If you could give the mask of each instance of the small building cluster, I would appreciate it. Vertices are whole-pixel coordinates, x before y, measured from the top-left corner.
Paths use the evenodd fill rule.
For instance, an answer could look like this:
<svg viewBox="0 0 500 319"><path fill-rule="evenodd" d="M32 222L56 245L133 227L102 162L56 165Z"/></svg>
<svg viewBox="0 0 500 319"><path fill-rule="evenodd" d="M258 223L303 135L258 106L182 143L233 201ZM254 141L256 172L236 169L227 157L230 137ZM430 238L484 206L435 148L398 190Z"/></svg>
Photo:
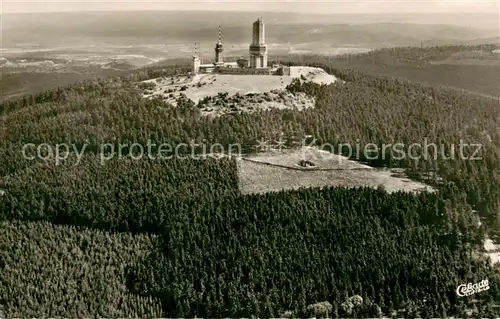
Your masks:
<svg viewBox="0 0 500 319"><path fill-rule="evenodd" d="M197 52L196 51L193 60L193 72L194 74L215 72L225 74L273 74L274 70L267 66L268 53L267 46L265 42L265 26L262 19L259 19L253 23L252 42L249 47L249 60L245 59L239 59L235 62L223 62L223 56L222 33L219 25L219 39L215 47L215 59L213 63L203 64Z"/></svg>

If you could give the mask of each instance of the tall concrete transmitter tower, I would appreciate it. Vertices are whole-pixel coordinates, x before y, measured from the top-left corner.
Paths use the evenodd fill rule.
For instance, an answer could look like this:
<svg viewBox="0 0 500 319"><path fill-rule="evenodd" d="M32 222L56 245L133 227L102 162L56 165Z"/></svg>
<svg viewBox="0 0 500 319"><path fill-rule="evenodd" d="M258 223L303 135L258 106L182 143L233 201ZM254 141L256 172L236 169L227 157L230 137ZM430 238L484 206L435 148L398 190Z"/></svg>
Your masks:
<svg viewBox="0 0 500 319"><path fill-rule="evenodd" d="M250 60L250 68L267 68L267 46L265 43L265 26L263 21L261 18L253 23L253 30L252 43L249 48Z"/></svg>
<svg viewBox="0 0 500 319"><path fill-rule="evenodd" d="M198 54L198 43L195 43L194 47L193 64L193 68L192 70L193 74L198 74L199 72L200 66L201 64L201 60Z"/></svg>
<svg viewBox="0 0 500 319"><path fill-rule="evenodd" d="M221 28L219 24L219 38L215 48L215 64L218 65L223 65L223 54L222 37Z"/></svg>

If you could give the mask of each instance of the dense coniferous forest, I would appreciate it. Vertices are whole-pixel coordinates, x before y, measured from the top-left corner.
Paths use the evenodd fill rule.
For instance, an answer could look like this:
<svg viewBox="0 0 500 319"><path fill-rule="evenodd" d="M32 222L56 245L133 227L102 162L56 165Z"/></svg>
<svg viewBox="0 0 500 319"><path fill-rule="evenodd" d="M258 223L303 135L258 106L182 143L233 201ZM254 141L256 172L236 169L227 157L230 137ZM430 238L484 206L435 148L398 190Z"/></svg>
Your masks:
<svg viewBox="0 0 500 319"><path fill-rule="evenodd" d="M0 256L2 271L0 275L0 303L8 318L41 317L93 317L98 315L113 317L161 317L162 312L161 305L158 299L130 294L126 285L125 265L137 262L146 256L152 247L153 238L146 235L133 235L125 233L114 233L74 227L58 226L44 222L2 221L0 225L2 231Z"/></svg>
<svg viewBox="0 0 500 319"><path fill-rule="evenodd" d="M144 159L135 161L130 159L117 159L102 166L97 157L90 155L77 166L67 163L64 168L42 166L30 169L29 173L12 179L6 185L8 191L0 202L0 208L4 219L44 220L59 224L68 224L116 231L157 233L162 229L162 225L171 218L171 212L185 209L196 203L209 203L226 196L235 196L238 191L238 178L234 161L226 159L174 159L161 161Z"/></svg>
<svg viewBox="0 0 500 319"><path fill-rule="evenodd" d="M471 310L475 316L500 316L500 269L475 254L487 232L493 234L500 211L500 107L495 99L389 77L371 75L358 70L337 68L332 59L306 58L307 64L320 67L344 81L326 86L296 81L286 88L292 92L303 92L316 98L316 108L299 111L278 109L211 118L202 116L193 102L181 97L176 108L161 100L142 100L137 81L189 72L182 64L120 77L86 81L5 102L0 112L3 126L0 132L0 234L0 309L9 316L140 316L157 314L172 317L245 317L249 316L276 317L289 309L297 316L308 316L307 305L326 300L332 304L331 317L373 317L403 308L408 316L467 316ZM276 140L284 133L290 145L312 134L318 146L324 143L358 145L400 143L434 143L443 147L425 155L422 149L415 150L419 160L397 159L391 152L379 153L378 159L354 158L378 167L402 167L409 176L437 187L438 193L411 194L403 193L388 194L382 190L332 188L299 190L244 196L239 193L237 165L234 158L133 159L116 155L101 165L101 146L138 143L158 151L152 144L221 144L225 146L240 143L244 152L253 152L257 139ZM27 143L52 145L70 142L75 148L65 161L24 158L21 151ZM472 297L459 298L454 291L460 283L476 282L489 279L491 288ZM87 264L85 272L69 273L80 266L74 255L82 250ZM112 277L102 262L106 255L117 270ZM44 268L42 275L29 264L37 262L58 265ZM482 144L479 155L472 146L458 151L459 143ZM140 238L135 256L126 256L136 238ZM75 283L85 282L83 294L74 295ZM490 222L478 227L475 210ZM200 147L181 149L184 154L201 153ZM66 279L47 284L61 272L68 273ZM354 295L362 296L362 306L347 300ZM404 49L407 61L419 49ZM108 295L103 297L102 285L109 285ZM116 295L120 302L111 301L109 295ZM20 273L12 270L23 263ZM289 59L288 64L304 63ZM131 146L121 150L128 155ZM24 150L32 156L34 148ZM68 293L74 300L64 299Z"/></svg>
<svg viewBox="0 0 500 319"><path fill-rule="evenodd" d="M486 276L494 282L500 278L485 261L474 261L468 250L480 234L468 213L451 206L436 195L415 196L404 193L389 195L383 191L367 189L348 190L340 189L311 189L227 199L214 206L195 207L172 217L161 236L157 251L129 273L132 286L147 296L152 293L162 299L164 310L167 316L192 316L243 317L249 313L264 317L275 317L289 309L302 316L306 316L306 305L327 299L334 304L334 316L364 316L373 317L375 308L380 306L383 311L408 307L416 315L444 316L448 313L463 314L470 300L460 299L454 292L461 281L475 282ZM481 312L493 316L490 301L498 298L498 288L495 282L488 292L479 296ZM373 306L365 309L342 310L341 305L350 295L358 294Z"/></svg>

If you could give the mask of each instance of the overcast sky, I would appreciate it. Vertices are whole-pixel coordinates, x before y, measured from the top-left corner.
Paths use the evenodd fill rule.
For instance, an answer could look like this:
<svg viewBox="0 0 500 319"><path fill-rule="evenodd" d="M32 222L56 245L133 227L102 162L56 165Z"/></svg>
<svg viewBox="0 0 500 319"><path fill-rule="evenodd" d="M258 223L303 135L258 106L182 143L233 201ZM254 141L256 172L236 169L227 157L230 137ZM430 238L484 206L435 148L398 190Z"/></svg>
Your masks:
<svg viewBox="0 0 500 319"><path fill-rule="evenodd" d="M341 1L327 0L319 1L297 0L266 1L202 0L180 0L176 1L170 0L148 0L144 1L120 0L60 0L56 1L38 0L0 0L0 13L54 12L67 11L151 10L186 10L247 11L279 11L313 13L365 13L440 12L499 13L499 0L433 0L404 1L400 0L361 0Z"/></svg>

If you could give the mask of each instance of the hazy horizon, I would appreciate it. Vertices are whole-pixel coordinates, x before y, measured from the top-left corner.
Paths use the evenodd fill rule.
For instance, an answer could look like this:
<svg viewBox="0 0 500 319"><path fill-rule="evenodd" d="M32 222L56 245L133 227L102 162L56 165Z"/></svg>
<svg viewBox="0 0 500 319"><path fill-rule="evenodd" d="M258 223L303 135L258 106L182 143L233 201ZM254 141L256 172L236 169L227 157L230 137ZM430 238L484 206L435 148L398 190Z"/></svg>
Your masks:
<svg viewBox="0 0 500 319"><path fill-rule="evenodd" d="M335 1L331 0L310 2L302 0L270 1L249 1L245 2L226 0L215 1L211 0L181 1L164 0L160 1L121 1L117 0L85 1L72 0L54 1L32 0L28 1L18 0L5 0L0 3L0 14L21 13L79 12L112 11L218 11L281 12L313 14L395 14L399 13L406 14L413 13L417 14L428 13L471 14L486 13L498 16L499 8L498 1L457 0L453 1L440 0L436 1L416 1L412 2L400 0L387 0L383 1L369 0Z"/></svg>
<svg viewBox="0 0 500 319"><path fill-rule="evenodd" d="M433 15L467 15L478 14L496 16L500 19L500 15L489 12L474 12L472 13L467 11L447 12L427 12L423 11L419 12L386 12L382 13L378 12L312 12L308 13L284 10L277 11L269 10L250 10L246 11L230 10L190 9L192 10L183 9L166 9L160 10L142 9L138 9L124 10L111 10L113 9L105 10L90 10L72 11L68 10L64 11L40 11L18 12L4 12L0 13L6 15L19 15L42 14L67 13L95 13L132 12L208 12L213 13L217 12L232 13L230 12L239 13L279 13L292 14L315 15L374 15L372 16L381 15L395 15L399 14L404 15L420 15L424 14Z"/></svg>

